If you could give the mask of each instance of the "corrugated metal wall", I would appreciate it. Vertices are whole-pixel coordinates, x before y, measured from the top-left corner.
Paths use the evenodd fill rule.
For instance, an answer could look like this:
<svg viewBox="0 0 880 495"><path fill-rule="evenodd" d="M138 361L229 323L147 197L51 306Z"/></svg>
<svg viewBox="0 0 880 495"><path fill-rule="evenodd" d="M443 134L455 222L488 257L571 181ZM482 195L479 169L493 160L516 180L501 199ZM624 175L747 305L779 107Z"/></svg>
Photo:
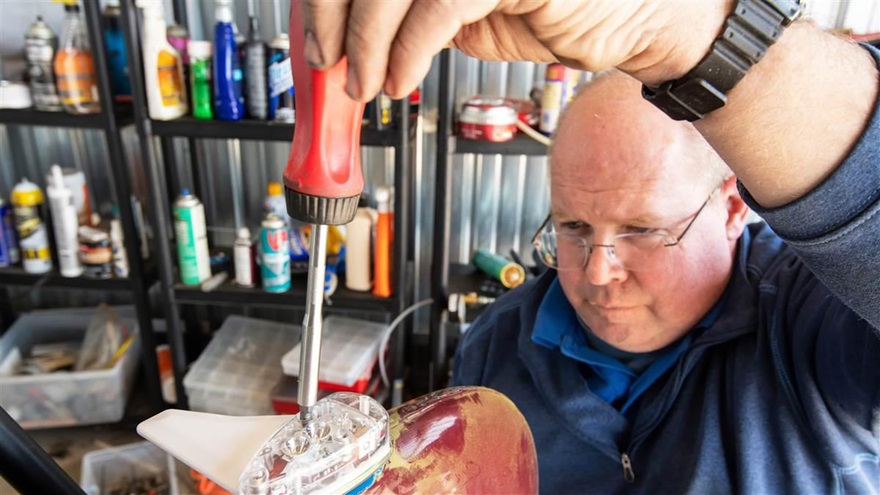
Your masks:
<svg viewBox="0 0 880 495"><path fill-rule="evenodd" d="M487 248L504 254L512 249L528 255L530 237L546 213L549 203L546 159L541 157L514 157L462 155L453 157L452 222L451 261L466 264L475 248ZM235 227L243 224L253 226L258 222L267 181L279 179L287 158L288 144L201 140L198 145L203 159L203 182L215 194L204 199L213 243L231 245ZM107 167L106 145L100 132L0 126L0 193L7 198L13 182L24 176L42 178L53 162L85 171L97 205L114 197ZM416 148L420 159L415 163L416 198L415 225L416 301L428 296L432 238L435 138L437 107L437 70L436 63L423 86L423 130ZM480 93L523 98L543 78L544 66L527 63L485 63L456 54L456 101ZM23 69L21 53L25 29L39 13L59 32L64 9L48 0L1 0L0 5L0 45L4 74L16 80ZM880 3L876 0L818 0L808 3L812 16L825 27L848 27L857 32L880 31ZM235 21L244 30L249 12L260 17L260 32L267 41L279 31L286 31L290 0L233 0ZM393 182L393 150L363 148L363 161L368 193L378 185ZM214 16L214 0L186 0L190 34L195 39L209 39ZM147 197L133 131L126 131L126 142L136 194L143 200ZM185 140L176 141L176 154L183 185L192 186ZM167 19L172 19L171 0L165 0Z"/></svg>

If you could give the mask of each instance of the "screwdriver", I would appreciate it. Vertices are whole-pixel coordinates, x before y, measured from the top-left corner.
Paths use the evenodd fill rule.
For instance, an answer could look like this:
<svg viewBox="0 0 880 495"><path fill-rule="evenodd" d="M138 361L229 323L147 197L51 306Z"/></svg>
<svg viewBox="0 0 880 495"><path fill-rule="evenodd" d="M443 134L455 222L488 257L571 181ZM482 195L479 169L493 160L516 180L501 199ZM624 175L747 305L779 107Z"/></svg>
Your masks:
<svg viewBox="0 0 880 495"><path fill-rule="evenodd" d="M351 99L344 91L347 74L347 63L345 57L329 70L316 70L307 65L304 55L304 35L301 12L297 2L292 2L290 12L290 54L295 96L296 120L293 141L283 179L288 215L311 225L307 291L301 346L298 397L301 421L306 425L313 419L312 409L317 400L318 377L322 332L323 291L326 265L326 247L328 226L347 224L353 220L364 184L360 161L360 133L364 104Z"/></svg>

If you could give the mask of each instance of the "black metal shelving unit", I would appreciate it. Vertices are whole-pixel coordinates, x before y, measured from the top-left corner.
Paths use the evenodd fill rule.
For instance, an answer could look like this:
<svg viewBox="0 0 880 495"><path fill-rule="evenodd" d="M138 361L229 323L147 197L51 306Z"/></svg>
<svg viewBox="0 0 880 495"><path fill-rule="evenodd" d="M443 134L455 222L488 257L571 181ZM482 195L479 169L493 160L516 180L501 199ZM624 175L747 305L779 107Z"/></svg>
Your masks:
<svg viewBox="0 0 880 495"><path fill-rule="evenodd" d="M455 154L513 155L544 156L548 153L546 146L524 135L517 134L513 140L505 142L493 142L462 139L454 135L454 111L455 65L452 51L447 49L440 53L436 163L435 202L433 236L434 247L432 257L432 296L435 302L429 330L429 384L432 390L445 387L448 375L447 362L448 355L446 327L449 319L448 310L449 294L475 291L489 279L470 266L449 263L449 250L452 206L448 196L452 183L451 157Z"/></svg>
<svg viewBox="0 0 880 495"><path fill-rule="evenodd" d="M102 32L99 0L82 0L83 8L98 81L99 97L103 107L103 112L86 115L73 115L62 112L42 112L34 110L0 110L0 124L11 125L42 126L78 129L91 129L103 131L108 148L111 174L117 197L126 250L130 266L130 277L125 279L94 280L82 277L64 278L55 270L46 274L29 274L19 267L0 268L0 296L6 299L0 305L5 306L4 313L10 311L12 302L6 289L12 286L119 292L130 292L135 306L142 344L142 368L151 406L157 411L165 407L162 397L155 351L156 341L152 325L149 291L157 279L154 265L141 257L140 243L131 203L132 191L121 135L121 128L133 122L130 108L114 104Z"/></svg>
<svg viewBox="0 0 880 495"><path fill-rule="evenodd" d="M493 142L465 139L453 136L450 136L449 152L459 154L488 154L542 156L547 155L547 146L538 142L531 138L522 134L517 134L512 140L504 142Z"/></svg>
<svg viewBox="0 0 880 495"><path fill-rule="evenodd" d="M290 291L280 294L270 294L257 289L244 289L227 282L210 292L204 292L198 287L183 286L177 282L170 215L172 193L179 184L176 174L174 139L188 139L193 177L197 188L200 171L210 165L201 162L197 152L197 139L228 139L291 142L295 125L253 120L231 122L198 120L188 117L167 121L149 119L145 98L143 66L140 47L141 29L133 0L126 0L121 3L122 24L127 46L129 67L134 97L134 122L142 145L141 152L153 206L152 219L157 239L157 260L160 285L176 381L177 407L188 408L183 382L188 366L179 314L181 305L263 307L305 309L305 276L300 284L293 283ZM361 146L391 147L395 150L394 197L394 295L388 299L378 298L368 293L358 293L346 290L341 279L339 289L330 299L333 304L324 307L327 311L352 310L382 314L389 320L410 305L412 289L412 251L410 247L411 184L410 163L415 135L408 100L395 102L395 126L385 130L363 127ZM406 333L398 331L394 340L393 375L396 387L402 386ZM173 0L175 21L182 26L188 25L184 0ZM159 139L159 151L154 149L153 136ZM205 191L196 190L197 196L204 197ZM155 159L161 153L163 166Z"/></svg>

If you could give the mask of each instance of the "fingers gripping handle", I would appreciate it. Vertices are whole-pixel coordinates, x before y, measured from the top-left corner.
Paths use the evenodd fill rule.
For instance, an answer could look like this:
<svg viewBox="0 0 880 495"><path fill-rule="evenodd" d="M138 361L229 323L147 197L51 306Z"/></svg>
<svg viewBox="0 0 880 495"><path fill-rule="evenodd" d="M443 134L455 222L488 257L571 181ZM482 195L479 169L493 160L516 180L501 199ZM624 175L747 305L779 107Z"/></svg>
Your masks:
<svg viewBox="0 0 880 495"><path fill-rule="evenodd" d="M290 55L294 84L296 111L296 121L293 143L284 174L284 182L288 212L293 217L304 222L333 225L349 223L355 216L359 196L363 189L363 179L360 162L360 131L364 105L349 98L344 89L347 75L347 62L345 57L329 70L323 71L312 69L305 60L302 15L298 2L291 2L290 17Z"/></svg>

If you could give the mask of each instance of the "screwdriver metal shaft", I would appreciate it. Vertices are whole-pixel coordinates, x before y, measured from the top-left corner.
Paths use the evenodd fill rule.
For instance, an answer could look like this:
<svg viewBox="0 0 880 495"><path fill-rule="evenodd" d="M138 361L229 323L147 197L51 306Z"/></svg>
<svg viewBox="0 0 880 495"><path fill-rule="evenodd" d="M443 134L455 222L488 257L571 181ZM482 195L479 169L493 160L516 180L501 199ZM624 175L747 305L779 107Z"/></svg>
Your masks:
<svg viewBox="0 0 880 495"><path fill-rule="evenodd" d="M322 333L322 309L324 297L324 285L326 262L326 243L328 226L320 224L311 224L309 263L306 302L306 310L303 326L300 359L298 394L298 403L300 411L300 419L305 424L312 420L312 413L311 409L317 401L318 378Z"/></svg>

